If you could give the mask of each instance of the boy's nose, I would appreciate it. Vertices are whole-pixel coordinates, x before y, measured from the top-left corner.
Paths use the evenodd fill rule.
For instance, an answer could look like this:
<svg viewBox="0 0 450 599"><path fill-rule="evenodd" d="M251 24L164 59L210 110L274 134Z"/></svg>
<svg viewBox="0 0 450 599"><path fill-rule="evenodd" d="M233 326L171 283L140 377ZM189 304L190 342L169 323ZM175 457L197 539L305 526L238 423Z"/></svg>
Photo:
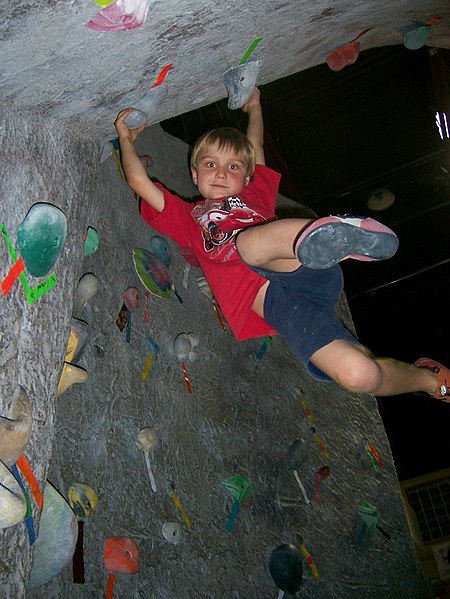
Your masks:
<svg viewBox="0 0 450 599"><path fill-rule="evenodd" d="M226 167L218 167L216 171L216 177L223 178L227 177L226 176Z"/></svg>

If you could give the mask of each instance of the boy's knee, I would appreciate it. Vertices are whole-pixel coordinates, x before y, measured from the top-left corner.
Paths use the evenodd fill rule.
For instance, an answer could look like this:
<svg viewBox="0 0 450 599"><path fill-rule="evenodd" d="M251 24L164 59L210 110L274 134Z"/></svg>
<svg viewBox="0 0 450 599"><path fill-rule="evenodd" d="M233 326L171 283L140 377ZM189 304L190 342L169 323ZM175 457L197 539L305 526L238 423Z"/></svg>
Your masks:
<svg viewBox="0 0 450 599"><path fill-rule="evenodd" d="M367 356L362 360L358 360L358 363L352 363L343 368L342 369L337 376L336 382L341 386L350 391L362 393L371 393L375 391L381 382L381 372L377 364Z"/></svg>
<svg viewBox="0 0 450 599"><path fill-rule="evenodd" d="M261 266L257 263L258 261L258 254L254 250L254 244L251 238L252 237L251 233L248 229L240 232L237 236L235 242L237 250L241 259L247 264L251 266Z"/></svg>

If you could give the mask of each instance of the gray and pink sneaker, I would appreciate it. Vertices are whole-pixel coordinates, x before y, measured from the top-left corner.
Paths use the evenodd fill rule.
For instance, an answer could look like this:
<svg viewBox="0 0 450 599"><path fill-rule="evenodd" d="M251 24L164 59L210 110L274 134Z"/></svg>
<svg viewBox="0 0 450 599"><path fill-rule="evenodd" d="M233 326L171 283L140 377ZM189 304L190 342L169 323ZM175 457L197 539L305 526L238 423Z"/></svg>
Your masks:
<svg viewBox="0 0 450 599"><path fill-rule="evenodd" d="M386 226L371 218L364 218L346 215L342 216L331 216L319 219L314 221L304 229L295 246L295 253L300 262L308 268L319 269L329 268L346 258L350 258L362 261L384 260L392 257L398 249L399 241L394 232Z"/></svg>
<svg viewBox="0 0 450 599"><path fill-rule="evenodd" d="M415 361L415 366L428 369L436 375L437 381L437 388L434 394L430 396L450 404L450 370L440 363L429 358L424 357Z"/></svg>

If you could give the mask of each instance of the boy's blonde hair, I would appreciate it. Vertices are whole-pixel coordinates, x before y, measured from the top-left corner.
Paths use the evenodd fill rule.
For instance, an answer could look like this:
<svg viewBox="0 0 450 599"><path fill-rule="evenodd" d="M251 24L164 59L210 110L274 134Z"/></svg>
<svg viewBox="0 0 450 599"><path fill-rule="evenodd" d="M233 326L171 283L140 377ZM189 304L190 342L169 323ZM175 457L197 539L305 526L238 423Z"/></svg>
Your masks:
<svg viewBox="0 0 450 599"><path fill-rule="evenodd" d="M233 150L246 167L247 171L247 176L251 176L254 172L256 161L256 156L254 148L245 135L237 129L230 127L221 127L205 133L197 140L194 146L191 157L191 169L196 169L200 157L205 154L210 146L217 143L219 150Z"/></svg>

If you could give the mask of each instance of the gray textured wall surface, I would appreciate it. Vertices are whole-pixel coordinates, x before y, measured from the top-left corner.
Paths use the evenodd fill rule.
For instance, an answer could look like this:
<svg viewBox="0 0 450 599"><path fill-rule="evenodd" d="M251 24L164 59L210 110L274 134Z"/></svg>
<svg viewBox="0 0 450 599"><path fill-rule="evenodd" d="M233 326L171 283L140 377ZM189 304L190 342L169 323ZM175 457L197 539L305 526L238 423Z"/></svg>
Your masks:
<svg viewBox="0 0 450 599"><path fill-rule="evenodd" d="M209 300L199 293L194 279L200 272L191 267L185 289L182 284L186 266L173 244L172 276L184 302L150 296L148 325L143 323L143 307L132 315L133 329L129 344L115 323L124 289L133 284L145 292L133 268L131 248L148 248L153 231L141 220L131 193L119 175L113 155L99 166L94 147L42 121L2 118L2 218L15 244L15 229L33 203L43 200L58 205L68 217L68 238L54 269L59 280L55 288L29 307L19 283L0 301L1 363L0 413L4 413L14 387L20 383L31 397L34 429L26 452L42 487L46 477L64 496L72 482L81 481L93 486L100 498L97 513L84 524L85 585L73 585L70 565L43 587L25 591L33 557L23 523L0 531L0 588L2 597L40 599L104 597L108 577L102 558L106 538L117 534L131 537L138 545L141 562L137 575L117 575L114 596L153 599L269 599L278 595L267 565L272 550L279 544L296 541L295 532L300 531L321 575L317 582L305 561L301 597L352 599L423 599L431 595L420 571L406 523L392 458L374 396L347 393L334 385L311 380L276 337L262 361L255 359L262 340L238 342L220 328ZM88 382L71 386L61 397L55 397L69 333L74 293L81 274L92 271L101 283L97 295L88 303L80 316L90 325L92 337L79 363L90 373ZM187 176L187 148L154 126L143 134L142 149L154 156L150 173L183 195L193 191ZM391 535L390 541L377 532L368 548L354 549L352 539L353 519L358 501L365 499L379 508L381 526ZM326 463L331 475L322 483L320 500L306 504L286 460L288 448L299 436L307 441L307 457L298 472L311 498L314 494L314 472ZM189 396L171 343L178 333L193 331L200 337L198 361L186 364L194 393ZM254 492L244 499L231 535L224 529L234 501L220 482L231 475L239 475L255 485ZM151 454L158 492L150 490L142 452L134 446L139 429L149 425L157 431L160 443ZM302 386L318 433L331 455L327 460L313 439L296 389ZM384 468L378 477L359 445L363 438L370 440L383 456ZM100 232L100 247L96 253L83 259L83 235L88 225ZM145 381L140 377L148 352L143 336L153 337L161 348ZM177 521L183 530L180 544L166 543L160 529L165 521ZM174 482L177 495L192 524L189 530L164 488L168 479ZM1 265L11 264L4 242L0 244ZM351 321L343 298L340 308L350 327ZM33 503L33 518L38 529L39 513Z"/></svg>
<svg viewBox="0 0 450 599"><path fill-rule="evenodd" d="M15 389L19 384L25 389L31 402L33 421L31 437L27 449L27 456L41 485L45 479L51 458L56 404L56 391L62 367L69 330L74 291L82 268L83 238L86 229L91 192L94 186L96 165L94 144L85 143L50 121L30 116L26 120L12 113L0 113L1 158L0 162L1 220L13 245L17 251L17 228L33 204L45 201L62 209L69 223L66 242L54 270L57 277L57 286L34 303L28 305L23 286L17 281L7 295L1 298L0 315L1 324L0 328L1 414L6 415ZM32 556L25 532L16 527L2 530L0 584L5 597L23 597L25 583L28 579ZM2 237L0 251L3 279L13 264L6 245ZM28 277L30 286L34 286L44 280ZM36 505L33 504L33 516L39 521Z"/></svg>
<svg viewBox="0 0 450 599"><path fill-rule="evenodd" d="M340 0L336 2L296 0L261 1L253 0L220 2L180 0L154 0L149 3L148 17L142 27L128 31L94 31L85 25L102 8L95 2L82 0L42 1L2 0L0 27L2 54L0 93L5 104L16 110L36 111L61 120L70 120L79 128L106 140L114 133L112 124L117 112L141 98L153 83L164 65L172 62L173 66L167 77L168 96L150 120L154 123L227 97L222 80L224 72L238 63L253 39L263 37L251 58L263 61L258 82L263 84L325 62L326 57L337 48L346 44L367 27L373 28L360 40L362 49L402 43L404 31L416 21L426 22L431 18L441 17L442 21L434 26L428 45L449 48L450 7L447 0L428 0L424 2L380 0L370 3L363 0Z"/></svg>

